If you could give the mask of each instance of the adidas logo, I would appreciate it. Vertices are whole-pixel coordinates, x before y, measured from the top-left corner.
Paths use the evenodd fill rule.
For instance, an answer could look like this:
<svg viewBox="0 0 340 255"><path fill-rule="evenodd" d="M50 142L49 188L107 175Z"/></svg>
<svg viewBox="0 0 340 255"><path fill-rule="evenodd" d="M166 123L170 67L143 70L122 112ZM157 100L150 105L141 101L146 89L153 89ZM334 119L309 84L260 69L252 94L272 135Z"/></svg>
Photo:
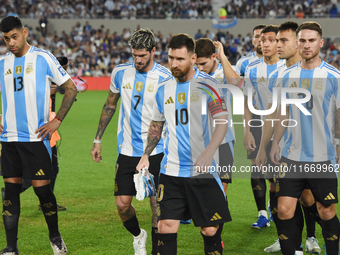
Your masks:
<svg viewBox="0 0 340 255"><path fill-rule="evenodd" d="M171 96L170 96L166 102L165 104L170 104L174 103L174 102Z"/></svg>
<svg viewBox="0 0 340 255"><path fill-rule="evenodd" d="M5 216L12 216L12 214L8 211L7 210L3 212L2 215Z"/></svg>
<svg viewBox="0 0 340 255"><path fill-rule="evenodd" d="M326 200L334 200L335 198L333 194L331 193L330 193L323 199Z"/></svg>
<svg viewBox="0 0 340 255"><path fill-rule="evenodd" d="M282 234L280 236L279 234L279 239L282 240L288 240L289 238Z"/></svg>
<svg viewBox="0 0 340 255"><path fill-rule="evenodd" d="M212 218L209 220L212 221L219 220L223 218L216 212Z"/></svg>
<svg viewBox="0 0 340 255"><path fill-rule="evenodd" d="M338 240L338 236L334 235L328 238L327 239L327 240L334 241Z"/></svg>
<svg viewBox="0 0 340 255"><path fill-rule="evenodd" d="M39 176L44 176L45 174L43 170L41 169L34 175Z"/></svg>
<svg viewBox="0 0 340 255"><path fill-rule="evenodd" d="M265 82L265 78L263 76L257 81L260 82Z"/></svg>
<svg viewBox="0 0 340 255"><path fill-rule="evenodd" d="M57 213L55 212L57 211L51 211L47 213L45 213L45 215L50 216L51 216Z"/></svg>
<svg viewBox="0 0 340 255"><path fill-rule="evenodd" d="M225 174L220 178L223 179L230 179L229 174L227 173Z"/></svg>
<svg viewBox="0 0 340 255"><path fill-rule="evenodd" d="M124 87L123 85L123 89L132 89L131 85L130 84L129 82L128 85L127 83Z"/></svg>
<svg viewBox="0 0 340 255"><path fill-rule="evenodd" d="M214 252L209 252L206 254L211 255L220 255L222 254L217 251L212 251Z"/></svg>
<svg viewBox="0 0 340 255"><path fill-rule="evenodd" d="M293 88L297 88L298 87L295 81L288 87Z"/></svg>
<svg viewBox="0 0 340 255"><path fill-rule="evenodd" d="M253 190L262 190L260 186L258 185L254 187Z"/></svg>
<svg viewBox="0 0 340 255"><path fill-rule="evenodd" d="M12 74L11 70L9 68L8 70L5 74L5 75Z"/></svg>

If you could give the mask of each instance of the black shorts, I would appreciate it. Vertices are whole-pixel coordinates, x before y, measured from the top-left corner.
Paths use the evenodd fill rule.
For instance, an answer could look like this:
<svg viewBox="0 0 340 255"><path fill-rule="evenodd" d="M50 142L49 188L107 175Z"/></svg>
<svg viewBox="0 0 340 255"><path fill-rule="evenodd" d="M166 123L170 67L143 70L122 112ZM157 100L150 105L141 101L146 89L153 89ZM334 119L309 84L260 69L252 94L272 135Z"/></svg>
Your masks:
<svg viewBox="0 0 340 255"><path fill-rule="evenodd" d="M160 174L158 191L157 194L157 215L160 220L170 219L187 221L192 218L195 225L196 226L204 227L217 225L226 222L231 221L230 213L228 208L228 204L224 194L223 189L218 183L216 179L212 177L194 178L188 178L176 177Z"/></svg>
<svg viewBox="0 0 340 255"><path fill-rule="evenodd" d="M250 131L252 134L255 140L255 143L256 147L254 151L249 150L248 152L247 150L247 159L255 159L257 155L261 140L262 132L262 127L261 116L259 115L252 114L252 120L255 120L251 122ZM246 125L248 125L247 122Z"/></svg>
<svg viewBox="0 0 340 255"><path fill-rule="evenodd" d="M48 180L54 178L52 166L50 145L48 141L44 141L40 142L1 142L2 146L1 160L1 164L2 174L4 178L21 177L28 180Z"/></svg>
<svg viewBox="0 0 340 255"><path fill-rule="evenodd" d="M319 162L315 163L309 162L299 162L290 160L282 156L281 161L281 171L277 174L275 174L276 178L276 192L277 196L286 196L290 197L299 198L303 190L309 188L313 194L316 201L324 205L334 204L338 202L338 197L337 190L338 182L337 175L335 171L324 173L313 173L309 170L319 164L328 166L332 165L331 161ZM287 171L282 169L287 166ZM309 169L308 172L303 169ZM326 176L328 178L321 178Z"/></svg>
<svg viewBox="0 0 340 255"><path fill-rule="evenodd" d="M232 181L232 169L234 158L234 147L233 142L227 142L229 143L221 144L218 149L219 151L219 166L218 173L220 178L223 183L231 183Z"/></svg>
<svg viewBox="0 0 340 255"><path fill-rule="evenodd" d="M136 167L140 161L140 157L132 157L119 154L117 160L116 168L115 185L115 190L114 195L117 196L123 195L132 196L136 195L135 185L133 180L133 176L136 172ZM149 167L149 171L154 177L154 181L157 189L158 185L158 181L161 162L163 158L164 154L160 153L161 154L154 155L149 157L150 166Z"/></svg>

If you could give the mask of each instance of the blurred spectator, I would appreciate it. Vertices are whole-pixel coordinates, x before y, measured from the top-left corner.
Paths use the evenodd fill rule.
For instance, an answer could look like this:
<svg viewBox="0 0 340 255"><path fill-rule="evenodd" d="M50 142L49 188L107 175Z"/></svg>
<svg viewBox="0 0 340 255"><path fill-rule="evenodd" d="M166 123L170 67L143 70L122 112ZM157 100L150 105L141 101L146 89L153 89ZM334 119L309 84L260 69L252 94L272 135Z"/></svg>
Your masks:
<svg viewBox="0 0 340 255"><path fill-rule="evenodd" d="M330 18L334 18L338 17L338 10L336 5L334 4L333 4L329 11L330 17Z"/></svg>

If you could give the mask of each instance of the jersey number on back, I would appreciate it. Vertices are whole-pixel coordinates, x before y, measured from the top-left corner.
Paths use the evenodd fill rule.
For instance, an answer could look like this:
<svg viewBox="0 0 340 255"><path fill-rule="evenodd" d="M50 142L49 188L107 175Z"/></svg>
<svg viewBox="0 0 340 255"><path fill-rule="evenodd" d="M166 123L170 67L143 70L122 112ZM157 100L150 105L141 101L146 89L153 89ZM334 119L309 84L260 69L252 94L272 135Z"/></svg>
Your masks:
<svg viewBox="0 0 340 255"><path fill-rule="evenodd" d="M21 91L23 88L23 78L19 76L19 77L14 78L14 89L15 93L17 91Z"/></svg>

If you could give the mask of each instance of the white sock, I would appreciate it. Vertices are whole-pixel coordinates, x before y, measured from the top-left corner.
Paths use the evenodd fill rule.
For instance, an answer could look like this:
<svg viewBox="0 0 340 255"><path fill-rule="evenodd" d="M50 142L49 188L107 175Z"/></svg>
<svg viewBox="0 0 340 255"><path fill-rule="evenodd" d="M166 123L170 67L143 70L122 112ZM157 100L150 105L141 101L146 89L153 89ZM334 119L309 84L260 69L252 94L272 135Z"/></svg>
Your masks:
<svg viewBox="0 0 340 255"><path fill-rule="evenodd" d="M260 210L259 213L259 217L262 216L263 216L268 219L267 211L265 210Z"/></svg>

